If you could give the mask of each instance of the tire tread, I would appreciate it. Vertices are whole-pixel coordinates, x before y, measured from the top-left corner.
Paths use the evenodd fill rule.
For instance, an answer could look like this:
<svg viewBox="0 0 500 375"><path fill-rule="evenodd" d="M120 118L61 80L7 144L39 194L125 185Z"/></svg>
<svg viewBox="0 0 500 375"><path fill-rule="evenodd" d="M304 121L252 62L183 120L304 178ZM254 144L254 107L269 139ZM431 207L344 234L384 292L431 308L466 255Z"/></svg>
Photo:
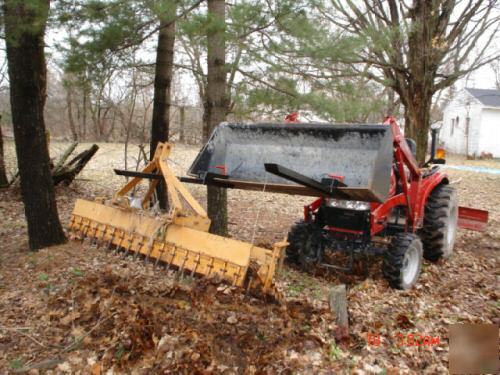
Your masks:
<svg viewBox="0 0 500 375"><path fill-rule="evenodd" d="M445 230L449 217L449 210L450 204L455 193L455 189L447 185L439 185L433 190L429 196L425 206L423 227L420 234L424 248L424 258L434 262L440 259L445 255L443 250L446 245L445 240Z"/></svg>
<svg viewBox="0 0 500 375"><path fill-rule="evenodd" d="M311 225L303 220L299 220L289 229L287 240L289 244L286 249L286 259L288 263L299 264L299 254L300 250L303 245L309 234L311 229Z"/></svg>
<svg viewBox="0 0 500 375"><path fill-rule="evenodd" d="M403 261L405 253L410 246L415 241L420 241L420 238L416 235L409 233L399 233L394 236L390 245L384 255L382 269L383 275L391 287L397 289L405 289L401 270L403 266Z"/></svg>

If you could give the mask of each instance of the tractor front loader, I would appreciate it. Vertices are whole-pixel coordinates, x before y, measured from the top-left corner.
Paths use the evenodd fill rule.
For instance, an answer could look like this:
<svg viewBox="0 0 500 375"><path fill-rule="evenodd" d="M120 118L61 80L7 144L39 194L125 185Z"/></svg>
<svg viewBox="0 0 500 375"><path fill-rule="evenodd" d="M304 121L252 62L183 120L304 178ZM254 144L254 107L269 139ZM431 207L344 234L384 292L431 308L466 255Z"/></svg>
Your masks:
<svg viewBox="0 0 500 375"><path fill-rule="evenodd" d="M174 269L181 273L219 278L237 286L261 290L267 293L271 290L274 275L278 262L287 243L283 242L275 244L272 250L256 246L252 244L214 235L209 233L210 221L205 211L168 167L168 159L173 145L161 142L157 147L154 157L141 172L122 171L114 170L118 174L133 177L130 181L116 193L109 204L102 200L94 202L78 199L74 208L69 227L74 238L81 239L89 238L95 243L120 250L135 257L140 256L156 265L161 264ZM158 184L163 178L169 194L170 210L168 214L155 214L150 210L152 197ZM143 179L149 180L149 186L143 197L129 197L128 194L134 190Z"/></svg>
<svg viewBox="0 0 500 375"><path fill-rule="evenodd" d="M419 166L415 159L415 142L404 138L395 119L387 118L383 124L363 125L345 125L314 123L272 124L222 124L217 128L190 168L188 177L181 180L192 183L207 184L223 187L319 197L304 208L304 218L291 229L288 238L287 258L309 271L321 267L351 271L355 259L366 258L371 254L383 256L383 274L393 288L410 289L417 281L424 258L433 261L451 256L454 245L457 228L482 229L487 221L487 212L458 206L456 189L449 185L448 176L436 165L445 162L435 158L433 147L430 159L424 166ZM347 265L339 265L329 261L336 252L347 256Z"/></svg>

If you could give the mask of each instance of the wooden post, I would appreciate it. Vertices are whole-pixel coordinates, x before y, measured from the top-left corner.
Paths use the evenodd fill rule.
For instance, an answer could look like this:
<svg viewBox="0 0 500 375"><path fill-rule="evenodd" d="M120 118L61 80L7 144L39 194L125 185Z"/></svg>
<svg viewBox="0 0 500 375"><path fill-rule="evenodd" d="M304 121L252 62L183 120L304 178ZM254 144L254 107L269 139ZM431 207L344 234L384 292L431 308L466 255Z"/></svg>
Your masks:
<svg viewBox="0 0 500 375"><path fill-rule="evenodd" d="M330 309L335 314L337 327L335 334L336 339L340 340L345 339L349 337L349 327L348 318L347 301L347 297L346 286L343 284L332 287L330 291L328 296Z"/></svg>

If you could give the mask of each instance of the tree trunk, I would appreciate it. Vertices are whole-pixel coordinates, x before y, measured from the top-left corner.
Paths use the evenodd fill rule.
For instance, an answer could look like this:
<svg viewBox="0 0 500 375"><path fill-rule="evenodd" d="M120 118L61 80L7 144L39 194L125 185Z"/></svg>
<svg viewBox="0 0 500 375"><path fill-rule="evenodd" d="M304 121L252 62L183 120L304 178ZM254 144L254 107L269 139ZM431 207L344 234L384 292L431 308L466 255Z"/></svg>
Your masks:
<svg viewBox="0 0 500 375"><path fill-rule="evenodd" d="M99 112L98 111L97 106L100 104L96 104L96 108L94 108L92 103L93 99L89 98L89 106L91 122L92 122L94 140L99 142L99 135L98 116L100 116L95 114Z"/></svg>
<svg viewBox="0 0 500 375"><path fill-rule="evenodd" d="M424 163L426 157L428 141L428 133L430 125L430 113L432 101L432 94L422 93L414 93L408 103L406 110L406 116L407 121L405 125L405 137L414 139L417 145L417 162L421 164Z"/></svg>
<svg viewBox="0 0 500 375"><path fill-rule="evenodd" d="M128 168L128 147L134 122L133 119L135 112L137 97L137 83L136 76L133 72L132 89L131 107L129 113L127 122L121 112L122 121L126 124L125 134L124 157L124 166L126 171Z"/></svg>
<svg viewBox="0 0 500 375"><path fill-rule="evenodd" d="M68 87L66 87L66 95L67 109L69 125L72 136L72 140L76 142L77 140L78 142L78 135L74 120L73 113L72 100L73 102L72 95L72 88Z"/></svg>
<svg viewBox="0 0 500 375"><path fill-rule="evenodd" d="M82 117L82 122L80 130L80 139L86 140L87 130L87 117L88 97L88 93L87 86L86 82L85 85L82 91L83 99L82 108L83 106Z"/></svg>
<svg viewBox="0 0 500 375"><path fill-rule="evenodd" d="M5 188L9 186L8 178L7 177L5 163L4 159L3 142L3 137L1 123L1 114L0 116L0 188Z"/></svg>
<svg viewBox="0 0 500 375"><path fill-rule="evenodd" d="M417 1L411 11L412 21L414 26L410 31L408 37L408 64L412 79L406 80L401 76L400 82L406 82L407 87L403 90L406 115L405 116L408 121L405 125L405 137L414 139L417 145L417 162L422 163L425 161L427 146L428 131L430 126L430 113L433 93L432 89L435 76L438 65L434 60L436 53L433 48L433 35L432 28L434 24L431 16L433 13L433 6L432 2L422 1Z"/></svg>
<svg viewBox="0 0 500 375"><path fill-rule="evenodd" d="M219 124L225 121L229 103L226 90L227 71L225 65L225 0L208 0L208 11L211 23L207 33L207 94L204 117L206 119L208 127L208 132L204 133L204 142L207 142L208 134ZM227 205L227 190L225 189L212 186L208 186L207 191L207 207L208 215L212 222L210 230L214 234L227 235L227 224L228 220Z"/></svg>
<svg viewBox="0 0 500 375"><path fill-rule="evenodd" d="M43 115L46 96L46 65L44 51L44 41L45 27L49 10L49 0L41 0L29 6L17 0L4 0L5 33L10 89L11 109L22 195L28 227L29 246L33 250L65 242L66 239L59 220L49 162L49 154L46 141L45 125Z"/></svg>
<svg viewBox="0 0 500 375"><path fill-rule="evenodd" d="M169 136L171 97L171 90L173 71L174 55L175 33L175 24L174 20L167 19L160 22L160 28L157 47L155 72L153 110L150 149L150 158L153 158L158 142L164 142L168 140ZM156 190L161 209L166 209L168 205L168 196L164 181L161 181ZM171 6L175 7L177 2L171 1ZM175 8L172 13L175 15Z"/></svg>
<svg viewBox="0 0 500 375"><path fill-rule="evenodd" d="M179 109L179 118L180 116L179 123L179 142L181 143L185 143L185 107L183 106L182 105Z"/></svg>
<svg viewBox="0 0 500 375"><path fill-rule="evenodd" d="M204 144L208 141L210 133L209 118L211 111L209 106L208 99L205 97L202 104L203 104L202 126L202 140Z"/></svg>

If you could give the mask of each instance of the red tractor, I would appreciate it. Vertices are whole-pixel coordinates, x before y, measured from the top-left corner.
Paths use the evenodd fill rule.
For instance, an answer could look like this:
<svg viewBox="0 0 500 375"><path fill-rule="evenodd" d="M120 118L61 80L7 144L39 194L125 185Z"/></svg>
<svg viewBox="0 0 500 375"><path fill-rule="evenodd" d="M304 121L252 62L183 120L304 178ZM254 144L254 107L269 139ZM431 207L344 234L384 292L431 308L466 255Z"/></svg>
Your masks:
<svg viewBox="0 0 500 375"><path fill-rule="evenodd" d="M435 166L430 168L420 169L414 157L416 143L403 137L397 124L393 118L388 118L384 123L391 128L394 150L390 181L389 195L384 202L360 202L321 197L305 207L304 219L291 228L288 239L290 244L287 250L288 258L299 263L305 270L310 270L312 266L323 261L326 248L347 252L350 259L349 270L356 254L379 253L383 255L383 274L393 288L410 289L417 281L421 268L423 257L431 261L449 257L452 253L456 235L458 220L458 203L456 190L449 185L448 175ZM373 240L377 236L391 239L385 249L379 248ZM322 264L327 267L346 269L335 265ZM338 182L342 179L333 178L332 183ZM429 162L436 162L432 154Z"/></svg>
<svg viewBox="0 0 500 375"><path fill-rule="evenodd" d="M432 262L452 255L460 215L468 228L476 227L477 222L486 222L487 212L459 207L456 190L449 184L448 176L435 164L443 164L445 160L434 157L436 131L432 131L431 157L421 168L415 160L415 142L404 138L395 119L387 118L383 124L365 125L342 125L317 123L273 124L222 124L217 128L190 168L189 173L196 178L184 180L224 187L313 196L319 197L304 208L304 218L289 230L287 258L307 271L320 267L351 271L355 259L375 254L383 256L383 274L393 288L410 289L417 281L422 267L422 257ZM337 252L345 253L349 261L345 267L329 263L329 254ZM224 165L226 173L221 174L216 166Z"/></svg>

